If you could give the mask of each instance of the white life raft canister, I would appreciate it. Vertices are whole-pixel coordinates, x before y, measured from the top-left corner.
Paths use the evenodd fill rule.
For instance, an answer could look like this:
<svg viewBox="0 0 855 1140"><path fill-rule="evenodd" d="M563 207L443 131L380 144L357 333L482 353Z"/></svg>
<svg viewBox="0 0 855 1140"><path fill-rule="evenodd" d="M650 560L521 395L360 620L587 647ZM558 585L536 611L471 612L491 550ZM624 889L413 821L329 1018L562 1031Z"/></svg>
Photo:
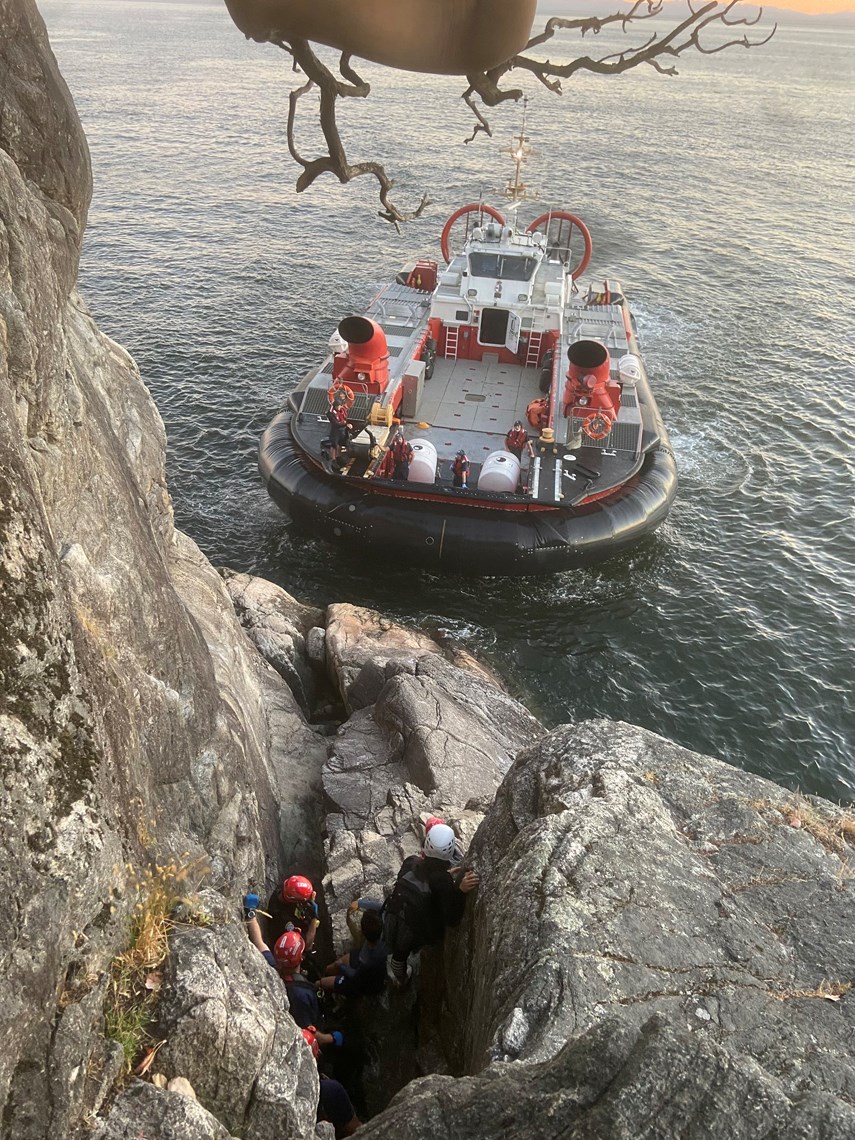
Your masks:
<svg viewBox="0 0 855 1140"><path fill-rule="evenodd" d="M409 466L408 482L412 482L424 484L434 484L437 468L437 453L436 448L430 440L419 438L413 438L409 442L413 450L413 458Z"/></svg>
<svg viewBox="0 0 855 1140"><path fill-rule="evenodd" d="M516 493L519 484L521 468L520 460L513 454L504 450L490 453L482 466L477 483L478 490L502 493Z"/></svg>
<svg viewBox="0 0 855 1140"><path fill-rule="evenodd" d="M630 387L634 387L641 378L641 366L639 358L634 354L630 353L621 357L618 363L618 374L620 382Z"/></svg>

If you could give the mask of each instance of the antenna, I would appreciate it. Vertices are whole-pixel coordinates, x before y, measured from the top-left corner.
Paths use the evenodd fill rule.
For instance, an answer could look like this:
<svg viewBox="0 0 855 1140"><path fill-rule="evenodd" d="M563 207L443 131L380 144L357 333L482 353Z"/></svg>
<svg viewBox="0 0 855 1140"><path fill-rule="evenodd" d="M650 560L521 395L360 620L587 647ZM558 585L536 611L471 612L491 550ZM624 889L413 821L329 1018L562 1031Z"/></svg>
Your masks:
<svg viewBox="0 0 855 1140"><path fill-rule="evenodd" d="M522 123L519 131L514 137L513 144L504 151L511 156L515 164L513 177L509 179L503 192L505 197L511 201L511 210L515 217L520 205L528 196L528 189L522 178L523 169L532 152L529 137L526 133L527 111L528 98L524 96L523 105Z"/></svg>

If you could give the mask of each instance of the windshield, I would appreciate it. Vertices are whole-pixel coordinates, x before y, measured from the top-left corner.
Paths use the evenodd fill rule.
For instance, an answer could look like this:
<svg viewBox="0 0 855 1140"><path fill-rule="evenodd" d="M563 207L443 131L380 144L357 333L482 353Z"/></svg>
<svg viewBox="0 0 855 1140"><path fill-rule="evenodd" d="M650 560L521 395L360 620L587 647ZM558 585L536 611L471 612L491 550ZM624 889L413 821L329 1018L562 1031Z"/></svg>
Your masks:
<svg viewBox="0 0 855 1140"><path fill-rule="evenodd" d="M535 258L490 253L472 252L469 257L470 265L470 275L474 277L485 277L502 280L523 281L528 281L534 273L536 262Z"/></svg>

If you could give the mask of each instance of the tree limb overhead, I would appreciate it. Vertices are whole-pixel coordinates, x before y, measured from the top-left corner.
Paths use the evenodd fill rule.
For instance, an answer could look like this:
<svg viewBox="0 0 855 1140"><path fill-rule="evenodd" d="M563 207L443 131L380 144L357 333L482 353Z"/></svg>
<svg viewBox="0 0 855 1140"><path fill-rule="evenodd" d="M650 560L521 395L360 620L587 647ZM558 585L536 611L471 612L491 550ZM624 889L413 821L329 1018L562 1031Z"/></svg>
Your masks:
<svg viewBox="0 0 855 1140"><path fill-rule="evenodd" d="M605 16L549 18L541 31L530 34L537 0L374 0L371 5L351 0L225 0L234 21L249 38L275 43L290 54L307 81L290 92L286 142L292 158L302 169L295 187L301 193L327 172L344 184L367 174L379 183L380 217L396 226L421 214L429 201L426 193L414 210L401 210L389 197L395 184L379 161L349 162L335 113L341 98L368 98L371 88L351 64L354 54L394 67L447 74L465 74L467 85L461 96L476 120L468 142L493 132L484 109L522 98L523 88L500 85L513 72L529 73L552 94L562 95L565 83L582 72L613 76L645 64L664 76L677 76L677 58L690 50L709 56L733 47L754 48L769 42L778 27L754 39L746 32L715 39L715 30L753 27L762 20L762 7L743 17L740 0L687 1L684 15L676 22L660 0L640 0ZM560 32L595 36L609 26L632 38L641 21L658 20L654 30L618 51L580 55L564 63L553 62L538 51ZM319 92L319 123L327 152L306 159L296 141L298 101L313 90ZM318 57L311 40L341 48L337 74ZM522 50L501 58L518 44Z"/></svg>

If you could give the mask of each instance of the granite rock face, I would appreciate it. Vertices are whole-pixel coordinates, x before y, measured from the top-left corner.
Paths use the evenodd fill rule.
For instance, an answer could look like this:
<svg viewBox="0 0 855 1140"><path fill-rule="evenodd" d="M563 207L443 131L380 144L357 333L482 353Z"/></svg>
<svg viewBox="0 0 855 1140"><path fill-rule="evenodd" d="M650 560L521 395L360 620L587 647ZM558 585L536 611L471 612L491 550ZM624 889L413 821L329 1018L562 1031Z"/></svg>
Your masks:
<svg viewBox="0 0 855 1140"><path fill-rule="evenodd" d="M280 978L250 943L240 923L205 929L186 929L173 936L158 1014L162 1038L167 1042L158 1053L157 1066L167 1077L185 1077L190 1081L201 1104L229 1129L247 1140L278 1140L282 1136L304 1136L313 1134L318 1091L317 1066L288 1010L287 994Z"/></svg>
<svg viewBox="0 0 855 1140"><path fill-rule="evenodd" d="M91 181L85 140L33 0L0 0L0 694L0 811L4 840L0 885L6 902L0 918L0 1027L6 1045L0 1058L1 1133L19 1140L69 1134L92 1105L87 1074L112 1061L102 1039L104 983L111 958L128 943L128 917L137 899L124 868L167 856L208 861L212 882L232 891L274 879L285 858L279 837L310 832L318 816L317 786L326 748L307 727L285 683L262 661L241 630L221 581L190 541L175 532L164 472L165 432L132 358L98 330L74 288Z"/></svg>
<svg viewBox="0 0 855 1140"><path fill-rule="evenodd" d="M800 800L768 781L681 748L640 728L605 721L558 729L518 756L472 845L471 856L483 879L476 901L457 937L446 945L446 974L454 979L453 1001L448 1002L446 1036L460 1071L475 1072L491 1059L550 1060L574 1037L615 1011L637 1026L658 1012L736 1055L753 1058L794 1097L823 1092L855 1102L855 1070L850 1049L855 1036L855 998L848 988L855 975L855 884L848 870L852 849L841 834L842 812L822 800Z"/></svg>
<svg viewBox="0 0 855 1140"><path fill-rule="evenodd" d="M76 264L90 200L92 185L88 148L70 95L49 45L46 31L33 3L22 0L0 0L0 150L38 190L43 204L71 239L68 248L58 250L67 260L65 283L70 285L76 275Z"/></svg>
<svg viewBox="0 0 855 1140"><path fill-rule="evenodd" d="M242 627L261 654L285 680L304 714L308 717L316 704L318 689L317 668L313 668L306 644L311 631L324 627L325 614L323 610L305 605L274 584L258 577L225 569L220 571Z"/></svg>
<svg viewBox="0 0 855 1140"><path fill-rule="evenodd" d="M855 1130L855 1109L823 1093L793 1098L782 1084L747 1057L736 1057L704 1036L672 1025L658 1015L641 1026L611 1017L565 1045L550 1060L537 1063L494 1063L475 1077L430 1076L413 1082L393 1100L385 1112L362 1128L360 1135L386 1140L431 1140L439 1134L447 1140L469 1140L473 1137L514 1140L521 1136L552 1140L665 1140L676 1136L708 1140L847 1140Z"/></svg>

